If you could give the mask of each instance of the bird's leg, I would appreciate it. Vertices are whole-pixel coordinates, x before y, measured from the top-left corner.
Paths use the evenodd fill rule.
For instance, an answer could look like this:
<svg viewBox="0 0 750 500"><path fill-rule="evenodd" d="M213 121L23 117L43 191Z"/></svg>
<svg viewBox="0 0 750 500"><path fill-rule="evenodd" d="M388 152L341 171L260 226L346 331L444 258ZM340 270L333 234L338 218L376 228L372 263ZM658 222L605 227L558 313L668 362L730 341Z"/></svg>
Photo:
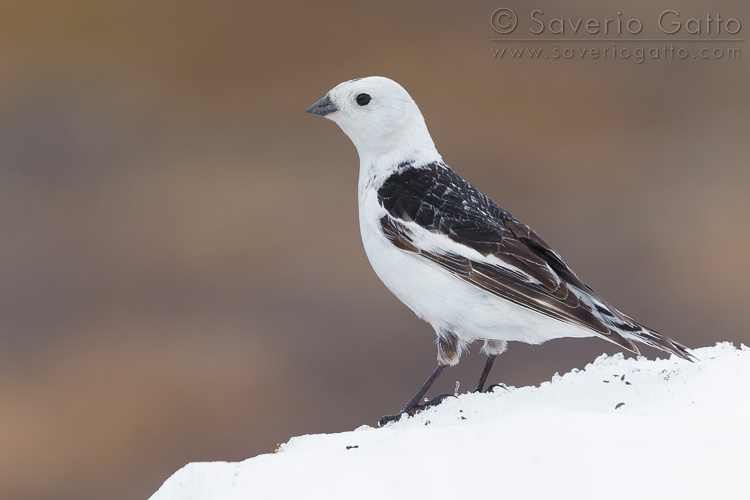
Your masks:
<svg viewBox="0 0 750 500"><path fill-rule="evenodd" d="M473 392L478 393L482 392L486 381L496 358L497 358L497 355L488 355L488 357L485 365L478 382Z"/></svg>
<svg viewBox="0 0 750 500"><path fill-rule="evenodd" d="M403 412L413 415L421 407L426 407L424 404L420 405L420 402L426 393L438 377L445 367L445 365L438 364L431 374L417 392L407 403L404 408ZM428 404L433 402L431 400Z"/></svg>
<svg viewBox="0 0 750 500"><path fill-rule="evenodd" d="M418 411L432 405L437 404L448 395L442 395L437 397L425 404L419 403L437 378L446 366L439 364L437 366L417 392L407 403L401 412L393 415L382 416L378 423L381 427L390 422L399 420L404 413L412 416Z"/></svg>
<svg viewBox="0 0 750 500"><path fill-rule="evenodd" d="M438 404L447 397L454 396L451 394L442 394L424 403L419 404L423 397L446 366L452 366L458 363L459 355L459 348L458 339L456 335L450 332L441 332L438 336L437 342L438 352L438 365L413 397L407 403L403 410L397 414L393 415L386 415L379 420L379 426L382 426L390 422L399 420L405 414L412 416L419 411Z"/></svg>
<svg viewBox="0 0 750 500"><path fill-rule="evenodd" d="M497 356L503 353L507 347L507 341L501 340L490 340L485 340L481 351L488 356L486 363L479 380L473 392L482 392L487 379ZM498 386L498 384L494 384L487 388L487 392L491 392L494 387Z"/></svg>

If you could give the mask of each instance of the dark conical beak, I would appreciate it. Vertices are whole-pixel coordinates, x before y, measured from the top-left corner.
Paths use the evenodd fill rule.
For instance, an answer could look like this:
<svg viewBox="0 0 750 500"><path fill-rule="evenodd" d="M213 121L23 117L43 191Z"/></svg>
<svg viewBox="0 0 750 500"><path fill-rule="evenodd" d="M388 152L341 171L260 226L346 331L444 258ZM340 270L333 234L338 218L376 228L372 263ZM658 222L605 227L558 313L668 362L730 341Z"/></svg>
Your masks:
<svg viewBox="0 0 750 500"><path fill-rule="evenodd" d="M331 100L328 94L327 95L315 103L305 111L308 113L321 116L325 116L329 114L338 110L338 108Z"/></svg>

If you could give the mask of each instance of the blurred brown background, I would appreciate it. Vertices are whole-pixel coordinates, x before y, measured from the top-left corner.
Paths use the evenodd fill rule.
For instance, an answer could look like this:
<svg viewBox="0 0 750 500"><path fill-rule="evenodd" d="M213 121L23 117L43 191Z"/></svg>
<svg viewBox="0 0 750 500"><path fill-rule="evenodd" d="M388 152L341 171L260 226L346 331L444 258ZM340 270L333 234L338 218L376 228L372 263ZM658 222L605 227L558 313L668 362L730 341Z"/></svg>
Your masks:
<svg viewBox="0 0 750 500"><path fill-rule="evenodd" d="M545 17L638 17L653 36L658 12L678 8L684 19L716 13L750 23L750 7L734 2L630 2L617 6L593 6L586 2L393 2L67 1L23 0L0 5L0 497L20 499L132 499L149 497L174 470L191 461L240 460L269 451L296 434L347 431L400 409L435 365L434 333L385 290L370 268L359 241L356 198L358 159L353 145L335 125L303 112L335 84L354 77L385 74L404 85L420 105L441 154L455 169L550 241L589 284L627 313L695 348L724 340L748 342L746 318L750 277L749 59L628 61L493 59L489 15L498 7L512 7L525 17L535 8L545 9ZM615 349L599 339L553 341L537 347L513 344L494 370L491 382L534 385ZM476 349L440 380L438 391L473 387L483 362Z"/></svg>

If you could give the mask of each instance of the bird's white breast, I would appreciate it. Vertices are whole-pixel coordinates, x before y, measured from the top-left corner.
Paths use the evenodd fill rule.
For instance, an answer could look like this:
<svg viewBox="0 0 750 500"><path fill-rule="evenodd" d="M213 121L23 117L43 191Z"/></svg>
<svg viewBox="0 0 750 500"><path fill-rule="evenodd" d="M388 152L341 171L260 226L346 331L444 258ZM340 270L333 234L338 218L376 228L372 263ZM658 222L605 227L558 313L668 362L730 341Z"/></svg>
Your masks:
<svg viewBox="0 0 750 500"><path fill-rule="evenodd" d="M379 203L375 186L360 186L359 207L360 230L365 250L373 269L389 290L416 314L434 327L437 332L451 332L458 336L460 342L466 344L479 340L495 340L518 341L534 344L561 337L589 337L591 333L568 324L557 321L487 293L453 276L446 271L417 254L399 249L387 240L382 230L380 221L387 213ZM449 246L454 243L445 238L444 244ZM433 238L443 238L437 234Z"/></svg>

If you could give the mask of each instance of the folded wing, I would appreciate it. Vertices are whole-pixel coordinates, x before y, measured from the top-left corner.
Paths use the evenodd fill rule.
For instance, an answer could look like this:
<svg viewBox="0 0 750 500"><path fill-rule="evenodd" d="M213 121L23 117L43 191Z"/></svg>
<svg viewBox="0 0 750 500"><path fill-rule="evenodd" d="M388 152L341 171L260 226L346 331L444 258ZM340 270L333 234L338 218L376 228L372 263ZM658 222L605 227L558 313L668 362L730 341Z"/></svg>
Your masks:
<svg viewBox="0 0 750 500"><path fill-rule="evenodd" d="M531 229L477 190L443 163L432 163L418 168L406 165L386 180L378 191L379 202L387 212L380 220L385 237L400 249L417 254L445 270L457 278L501 298L554 319L580 327L633 352L638 352L636 345L620 332L630 334L648 344L689 359L684 347L658 333L647 329L620 312L579 279L557 252ZM423 230L431 233L430 238L443 238L458 245L419 245L426 239Z"/></svg>

